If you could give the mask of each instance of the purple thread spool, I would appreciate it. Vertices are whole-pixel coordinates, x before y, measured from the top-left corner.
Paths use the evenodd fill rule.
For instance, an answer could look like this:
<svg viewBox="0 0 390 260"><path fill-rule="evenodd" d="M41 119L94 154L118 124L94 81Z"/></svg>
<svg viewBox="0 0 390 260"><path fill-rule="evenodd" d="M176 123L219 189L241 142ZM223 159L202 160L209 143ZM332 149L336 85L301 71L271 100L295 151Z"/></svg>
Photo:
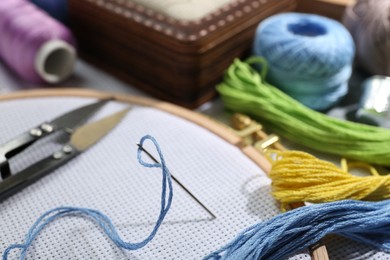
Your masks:
<svg viewBox="0 0 390 260"><path fill-rule="evenodd" d="M57 83L63 80L69 76L73 70L76 58L76 51L74 47L74 40L71 32L65 27L29 2L22 0L0 0L0 58L4 61L21 77L26 80L37 83L45 82L50 83Z"/></svg>

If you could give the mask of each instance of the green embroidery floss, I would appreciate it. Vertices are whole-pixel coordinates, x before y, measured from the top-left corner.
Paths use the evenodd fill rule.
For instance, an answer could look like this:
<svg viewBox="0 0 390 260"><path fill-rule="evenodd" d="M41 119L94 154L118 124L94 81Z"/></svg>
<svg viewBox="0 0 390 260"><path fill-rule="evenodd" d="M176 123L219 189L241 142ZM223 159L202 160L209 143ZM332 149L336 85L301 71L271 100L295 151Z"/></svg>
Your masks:
<svg viewBox="0 0 390 260"><path fill-rule="evenodd" d="M236 59L226 71L223 82L217 86L217 90L220 94L226 108L233 111L247 114L258 120L278 134L292 141L319 151L342 156L357 160L380 165L390 166L390 130L337 119L315 111L301 104L264 80L267 73L267 64L265 60L259 57L252 57L244 62ZM259 74L251 65L259 64L261 68Z"/></svg>

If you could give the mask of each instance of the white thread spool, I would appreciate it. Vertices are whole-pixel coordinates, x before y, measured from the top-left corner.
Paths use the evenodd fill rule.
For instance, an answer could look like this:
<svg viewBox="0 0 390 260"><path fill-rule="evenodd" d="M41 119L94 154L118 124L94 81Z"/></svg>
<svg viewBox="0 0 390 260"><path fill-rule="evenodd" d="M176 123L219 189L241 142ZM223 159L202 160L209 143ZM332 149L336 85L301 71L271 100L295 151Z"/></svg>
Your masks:
<svg viewBox="0 0 390 260"><path fill-rule="evenodd" d="M35 67L37 72L42 78L46 82L55 84L60 82L66 78L72 73L76 60L76 51L74 47L68 43L64 41L60 40L52 40L43 44L38 51L35 60Z"/></svg>

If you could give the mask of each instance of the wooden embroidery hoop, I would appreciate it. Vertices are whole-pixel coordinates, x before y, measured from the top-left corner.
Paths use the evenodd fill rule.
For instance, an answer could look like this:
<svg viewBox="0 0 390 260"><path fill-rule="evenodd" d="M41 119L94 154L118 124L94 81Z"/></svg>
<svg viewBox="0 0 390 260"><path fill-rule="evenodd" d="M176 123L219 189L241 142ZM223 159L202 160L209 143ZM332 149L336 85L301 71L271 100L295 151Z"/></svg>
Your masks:
<svg viewBox="0 0 390 260"><path fill-rule="evenodd" d="M210 131L223 139L229 143L240 148L244 154L248 156L252 160L262 169L266 172L269 172L270 168L270 164L253 146L244 146L241 138L232 131L227 130L228 128L220 123L205 116L176 105L170 103L149 98L116 93L105 92L93 90L70 88L52 90L48 89L41 89L25 91L20 91L7 94L0 96L0 101L9 100L34 98L51 97L74 97L97 98L103 98L110 97L117 101L132 104L151 107L178 116L178 117L192 122Z"/></svg>
<svg viewBox="0 0 390 260"><path fill-rule="evenodd" d="M218 122L199 113L194 112L182 107L166 102L148 98L117 93L106 92L87 89L65 88L63 89L40 89L14 92L0 96L0 101L29 99L33 98L54 97L74 97L95 98L99 99L109 97L116 101L136 105L151 107L168 113L196 124L208 130L221 138L230 144L239 148L243 154L253 161L257 165L266 173L268 174L271 168L271 164L254 146L245 144L240 136L228 127ZM329 259L325 245L320 244L311 247L312 260L327 260Z"/></svg>

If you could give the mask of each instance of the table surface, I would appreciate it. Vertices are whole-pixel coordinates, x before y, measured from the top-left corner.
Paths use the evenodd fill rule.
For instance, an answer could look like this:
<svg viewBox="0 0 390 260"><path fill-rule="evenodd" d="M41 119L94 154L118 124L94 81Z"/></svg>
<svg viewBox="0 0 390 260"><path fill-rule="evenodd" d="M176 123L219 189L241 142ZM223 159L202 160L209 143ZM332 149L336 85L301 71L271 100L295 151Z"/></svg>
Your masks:
<svg viewBox="0 0 390 260"><path fill-rule="evenodd" d="M121 80L93 65L83 60L78 59L73 73L70 78L61 83L56 85L44 84L35 84L22 80L1 61L0 62L0 95L16 91L21 91L42 88L53 88L51 89L59 88L80 88L91 89L116 93L120 93L137 96L150 97L150 95ZM197 108L196 111L221 119L223 122L228 115L224 111L222 102L217 98Z"/></svg>
<svg viewBox="0 0 390 260"><path fill-rule="evenodd" d="M126 83L117 79L105 72L95 67L80 59L79 59L76 64L74 72L70 78L60 84L56 85L43 84L39 85L27 82L21 79L7 67L4 63L0 61L0 93L2 94L14 91L20 91L43 87L60 88L59 86L64 87L69 87L92 88L97 90L101 90L136 95L148 96L144 92L140 91Z"/></svg>

